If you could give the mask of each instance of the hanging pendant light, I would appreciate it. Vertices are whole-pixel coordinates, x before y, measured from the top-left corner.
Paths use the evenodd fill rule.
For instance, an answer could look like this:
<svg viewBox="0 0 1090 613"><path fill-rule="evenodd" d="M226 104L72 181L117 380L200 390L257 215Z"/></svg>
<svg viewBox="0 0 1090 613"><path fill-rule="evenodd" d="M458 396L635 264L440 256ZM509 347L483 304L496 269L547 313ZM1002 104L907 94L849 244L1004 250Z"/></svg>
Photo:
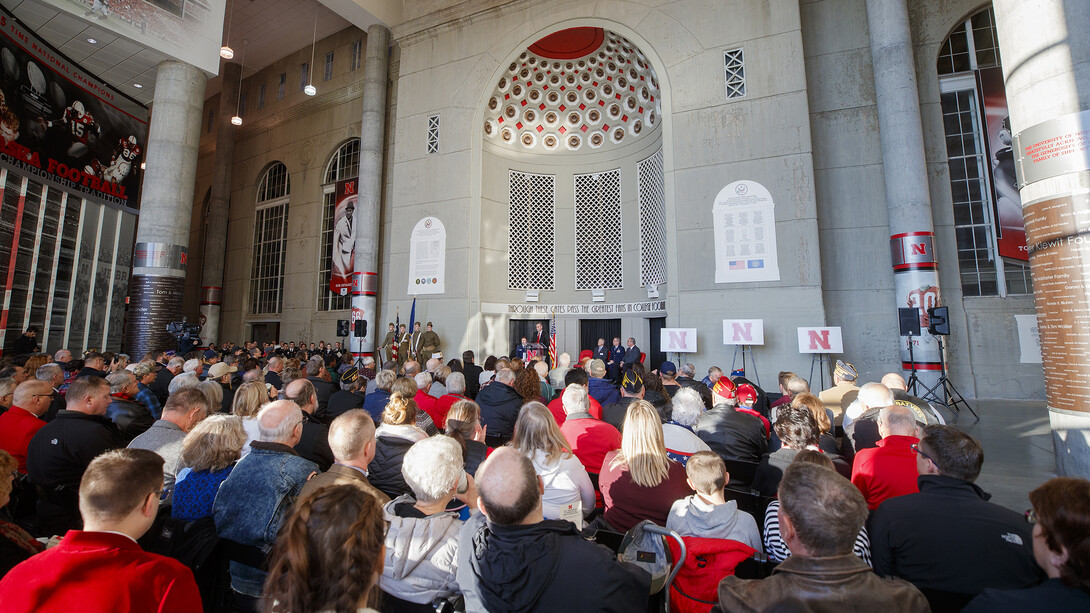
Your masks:
<svg viewBox="0 0 1090 613"><path fill-rule="evenodd" d="M318 14L317 7L315 10L314 26L312 34L312 52L311 61L308 67L308 83L304 89L304 93L309 96L315 96L317 92L316 88L313 85L314 63L316 40L316 27Z"/></svg>
<svg viewBox="0 0 1090 613"><path fill-rule="evenodd" d="M234 50L229 46L229 42L231 23L231 19L233 15L230 4L228 4L228 23L223 46L221 46L219 54L224 60L231 60L234 56Z"/></svg>
<svg viewBox="0 0 1090 613"><path fill-rule="evenodd" d="M242 79L244 68L245 53L247 41L243 40L243 51L242 60L240 65L239 84L236 105L236 113L230 120L234 126L241 126L243 122L240 113L240 105L241 95Z"/></svg>

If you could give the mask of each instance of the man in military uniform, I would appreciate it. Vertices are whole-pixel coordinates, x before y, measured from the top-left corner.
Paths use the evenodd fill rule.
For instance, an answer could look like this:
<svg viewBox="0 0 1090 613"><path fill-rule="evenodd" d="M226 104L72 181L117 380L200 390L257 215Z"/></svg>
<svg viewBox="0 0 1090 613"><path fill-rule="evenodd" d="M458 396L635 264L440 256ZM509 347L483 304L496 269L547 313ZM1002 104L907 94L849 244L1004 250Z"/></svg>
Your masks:
<svg viewBox="0 0 1090 613"><path fill-rule="evenodd" d="M433 330L433 324L429 321L427 324L427 330L419 336L419 343L417 353L419 359L425 360L430 359L433 355L439 351L440 342L440 338Z"/></svg>
<svg viewBox="0 0 1090 613"><path fill-rule="evenodd" d="M421 358L421 354L419 353L420 345L420 338L422 334L420 327L421 326L420 322L415 322L413 325L413 330L410 336L410 355L411 359L424 363L427 358Z"/></svg>
<svg viewBox="0 0 1090 613"><path fill-rule="evenodd" d="M388 325L388 332L379 348L382 352L383 361L391 361L395 359L394 355L394 351L397 344L395 324L391 322Z"/></svg>
<svg viewBox="0 0 1090 613"><path fill-rule="evenodd" d="M607 364L609 378L615 382L620 382L621 365L625 356L625 349L621 346L619 338L614 338L612 346L609 351L609 357Z"/></svg>
<svg viewBox="0 0 1090 613"><path fill-rule="evenodd" d="M401 324L398 333L398 351L397 360L399 368L403 367L405 363L411 359L410 352L412 346L410 336L407 331L405 324Z"/></svg>

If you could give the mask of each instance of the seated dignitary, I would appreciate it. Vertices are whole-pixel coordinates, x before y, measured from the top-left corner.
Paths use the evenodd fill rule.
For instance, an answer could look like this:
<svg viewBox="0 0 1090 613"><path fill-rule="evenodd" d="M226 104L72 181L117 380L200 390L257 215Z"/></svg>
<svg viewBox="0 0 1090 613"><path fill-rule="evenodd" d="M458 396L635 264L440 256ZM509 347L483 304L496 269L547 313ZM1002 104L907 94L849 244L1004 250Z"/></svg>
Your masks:
<svg viewBox="0 0 1090 613"><path fill-rule="evenodd" d="M768 448L768 440L761 419L750 413L737 410L734 383L722 376L713 387L714 407L700 415L696 428L696 434L716 453L725 460L739 460L757 463Z"/></svg>
<svg viewBox="0 0 1090 613"><path fill-rule="evenodd" d="M882 438L875 447L860 450L854 458L852 481L861 491L868 503L868 509L873 510L888 498L919 492L916 456L911 447L920 441L916 438L916 420L911 410L898 404L881 409L878 420L878 428Z"/></svg>
<svg viewBox="0 0 1090 613"><path fill-rule="evenodd" d="M182 440L181 463L185 467L179 471L172 494L171 516L175 519L190 521L211 516L214 500L220 484L228 477L232 468L240 458L243 445L246 441L246 434L240 417L232 415L215 414L206 418L196 425Z"/></svg>
<svg viewBox="0 0 1090 613"><path fill-rule="evenodd" d="M181 459L184 438L196 425L208 415L210 407L203 393L198 388L187 388L172 393L163 408L162 418L153 423L149 429L129 443L128 448L152 450L164 459L164 488L167 492L164 502L171 503L172 493L178 471L182 468Z"/></svg>
<svg viewBox="0 0 1090 613"><path fill-rule="evenodd" d="M151 427L155 420L149 409L135 399L135 394L139 391L135 377L131 372L123 370L108 375L107 379L111 387L111 400L106 412L106 416L117 425L121 435L123 443L127 444L131 440Z"/></svg>
<svg viewBox="0 0 1090 613"><path fill-rule="evenodd" d="M149 611L201 611L201 599L192 572L178 561L142 550L136 542L151 526L158 512L163 472L163 459L147 450L121 449L98 456L87 467L79 486L79 505L84 521L83 530L69 531L58 545L16 566L0 582L0 602L5 613L53 611L79 611L89 613L103 613Z"/></svg>
<svg viewBox="0 0 1090 613"><path fill-rule="evenodd" d="M877 577L867 565L852 553L853 543L867 516L866 503L859 491L846 479L833 471L815 464L799 462L788 467L779 486L779 528L792 553L791 557L779 565L771 577L761 580L747 580L727 576L719 585L719 601L712 611L731 612L759 612L787 597L794 597L806 604L809 611L882 611L886 613L925 613L929 611L927 599L907 581Z"/></svg>
<svg viewBox="0 0 1090 613"><path fill-rule="evenodd" d="M505 367L497 371L494 381L483 387L478 394L476 400L480 408L482 425L487 428L487 444L492 447L501 447L512 438L514 425L523 402L521 397L514 387L515 381L517 376L515 372Z"/></svg>
<svg viewBox="0 0 1090 613"><path fill-rule="evenodd" d="M376 584L382 569L383 536L385 527L380 506L374 497L356 487L348 485L330 485L300 500L299 506L287 517L269 559L269 572L264 591L264 610L270 613L331 612L376 613L372 607L378 595Z"/></svg>
<svg viewBox="0 0 1090 613"><path fill-rule="evenodd" d="M335 461L328 470L309 480L303 488L299 500L304 498L320 488L336 484L346 484L358 487L371 494L383 505L391 499L369 483L367 476L367 469L375 454L375 426L369 415L363 409L351 409L335 418L329 428L328 442Z"/></svg>
<svg viewBox="0 0 1090 613"><path fill-rule="evenodd" d="M605 547L583 539L571 522L544 519L542 512L542 485L529 459L514 449L502 448L492 454L479 468L477 483L478 493L477 506L483 512L466 521L459 535L457 581L466 597L466 611L516 612L596 611L626 613L646 610L651 577L642 569L616 560L615 555Z"/></svg>
<svg viewBox="0 0 1090 613"><path fill-rule="evenodd" d="M399 599L420 604L427 604L438 598L445 598L460 591L456 582L458 535L463 523L457 512L447 510L448 505L454 498L468 505L476 505L477 493L472 480L465 472L460 447L454 439L439 435L415 443L406 454L402 468L403 476L413 492L398 497L384 506L384 518L388 524L385 542L385 557L380 586L385 593Z"/></svg>
<svg viewBox="0 0 1090 613"><path fill-rule="evenodd" d="M1022 515L987 501L989 495L974 484L983 463L983 451L976 440L953 426L934 425L925 427L921 441L916 445L920 492L889 499L872 513L870 531L875 572L883 576L896 576L910 581L927 594L936 610L945 608L940 603L961 600L960 605L986 588L1015 589L1036 585L1042 578L1034 563L1033 542L1030 526Z"/></svg>
<svg viewBox="0 0 1090 613"><path fill-rule="evenodd" d="M546 407L541 402L530 402L523 406L515 427L515 436L511 443L513 447L530 458L536 472L543 481L543 512L546 519L566 519L582 529L584 516L590 514L595 507L595 490L586 470L578 458L571 453L570 446Z"/></svg>
<svg viewBox="0 0 1090 613"><path fill-rule="evenodd" d="M110 385L100 377L79 377L69 385L66 396L66 409L58 412L57 417L36 432L29 443L27 453L27 469L30 481L38 487L39 497L37 504L38 532L44 536L61 535L71 529L79 529L81 522L78 505L78 489L83 473L94 458L104 452L120 446L119 434L116 427L105 415L110 397Z"/></svg>
<svg viewBox="0 0 1090 613"><path fill-rule="evenodd" d="M395 392L386 405L381 424L376 431L375 455L368 467L370 483L391 498L412 492L402 474L402 465L406 452L415 443L428 437L416 424L418 409L416 403L411 397Z"/></svg>
<svg viewBox="0 0 1090 613"><path fill-rule="evenodd" d="M1033 508L1027 514L1027 519L1033 522L1034 557L1049 579L1038 586L1021 590L999 590L987 589L964 610L968 613L1081 611L1090 610L1090 481L1076 478L1054 478L1035 489L1029 495Z"/></svg>
<svg viewBox="0 0 1090 613"><path fill-rule="evenodd" d="M284 393L285 399L293 402L300 407L303 420L302 432L300 441L296 444L295 449L300 456L317 464L320 470L327 470L334 461L333 455L328 442L328 427L319 421L315 416L319 403L317 392L310 378L293 380L285 386Z"/></svg>
<svg viewBox="0 0 1090 613"><path fill-rule="evenodd" d="M318 473L317 465L299 456L294 448L302 436L302 417L298 405L290 401L282 400L269 403L257 414L261 440L251 442L251 452L237 463L226 480L221 484L213 505L213 514L218 535L241 544L264 548L271 546L284 519L307 480ZM230 568L232 589L246 599L260 597L266 574L263 570L232 562Z"/></svg>

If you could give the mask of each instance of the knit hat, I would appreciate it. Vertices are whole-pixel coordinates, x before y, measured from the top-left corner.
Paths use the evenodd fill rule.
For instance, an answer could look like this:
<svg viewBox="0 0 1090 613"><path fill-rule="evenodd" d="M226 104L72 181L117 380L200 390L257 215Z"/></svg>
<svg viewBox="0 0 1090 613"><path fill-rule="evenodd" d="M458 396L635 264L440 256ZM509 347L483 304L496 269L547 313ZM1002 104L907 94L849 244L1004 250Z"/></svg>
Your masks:
<svg viewBox="0 0 1090 613"><path fill-rule="evenodd" d="M659 371L660 373L671 377L676 375L677 371L675 364L671 361L666 361L661 364Z"/></svg>
<svg viewBox="0 0 1090 613"><path fill-rule="evenodd" d="M621 381L622 388L629 394L638 394L643 388L643 381L639 375L632 371L626 371Z"/></svg>
<svg viewBox="0 0 1090 613"><path fill-rule="evenodd" d="M834 371L834 375L846 381L854 381L858 378L858 373L855 367L850 363L839 360L837 360Z"/></svg>
<svg viewBox="0 0 1090 613"><path fill-rule="evenodd" d="M736 386L731 380L726 377L720 377L713 386L711 390L714 396L727 400L731 400L736 398Z"/></svg>
<svg viewBox="0 0 1090 613"><path fill-rule="evenodd" d="M742 404L750 400L755 400L757 397L756 389L751 385L747 384L742 384L737 387L736 395L739 403Z"/></svg>

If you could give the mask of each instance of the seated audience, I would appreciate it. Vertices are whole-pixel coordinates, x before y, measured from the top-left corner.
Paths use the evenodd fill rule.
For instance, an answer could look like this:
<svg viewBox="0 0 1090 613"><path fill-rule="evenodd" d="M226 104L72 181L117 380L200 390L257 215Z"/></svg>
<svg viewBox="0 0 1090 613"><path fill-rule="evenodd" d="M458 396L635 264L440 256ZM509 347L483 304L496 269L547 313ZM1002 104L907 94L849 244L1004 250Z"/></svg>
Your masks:
<svg viewBox="0 0 1090 613"><path fill-rule="evenodd" d="M447 393L437 399L433 419L437 428L441 430L445 429L445 424L448 412L455 403L468 399L465 395L466 387L466 381L462 372L452 372L446 378Z"/></svg>
<svg viewBox="0 0 1090 613"><path fill-rule="evenodd" d="M494 381L482 387L476 398L481 414L481 422L487 429L487 442L490 447L499 447L504 445L512 438L514 425L523 402L522 398L513 386L517 376L515 372L506 368L500 368L496 373Z"/></svg>
<svg viewBox="0 0 1090 613"><path fill-rule="evenodd" d="M771 423L766 416L759 411L756 407L756 403L759 401L760 393L754 385L747 383L736 384L736 389L735 394L737 401L736 407L738 411L753 415L761 420L766 438L770 437L771 433Z"/></svg>
<svg viewBox="0 0 1090 613"><path fill-rule="evenodd" d="M152 525L157 515L163 482L163 459L154 453L138 449L121 449L100 455L89 464L79 485L79 508L84 520L83 529L69 531L58 545L16 566L0 582L0 600L6 613L53 611L202 611L202 602L192 572L178 560L143 551L136 542Z"/></svg>
<svg viewBox="0 0 1090 613"><path fill-rule="evenodd" d="M563 392L570 384L576 384L588 389L589 379L585 370L578 368L573 368L568 370L564 377L563 385L560 389L560 394L548 404L548 408L553 415L559 426L563 426L566 419L566 414L563 402ZM587 412L596 419L601 419L603 408L594 398L588 396L589 400L589 404ZM619 430L619 426L615 426L615 428Z"/></svg>
<svg viewBox="0 0 1090 613"><path fill-rule="evenodd" d="M780 371L778 374L778 382L781 396L770 404L770 417L774 420L776 415L775 411L779 406L791 403L795 396L802 393L810 393L809 385L807 381L790 371Z"/></svg>
<svg viewBox="0 0 1090 613"><path fill-rule="evenodd" d="M279 400L267 404L258 414L260 439L251 443L251 452L239 461L220 486L213 505L213 515L218 537L265 549L273 543L283 521L306 481L319 472L317 465L299 456L294 448L301 438L303 419L298 406L292 401ZM231 585L244 605L261 596L266 571L233 561L230 565Z"/></svg>
<svg viewBox="0 0 1090 613"><path fill-rule="evenodd" d="M1017 590L986 589L964 609L965 613L1011 613L1029 611L1041 612L1090 610L1090 482L1084 479L1063 477L1051 479L1031 492L1029 496L1033 508L1026 518L1033 522L1034 557L1049 579L1035 587Z"/></svg>
<svg viewBox="0 0 1090 613"><path fill-rule="evenodd" d="M856 398L860 389L856 383L858 372L852 364L838 359L835 364L832 387L821 391L818 395L820 399L834 414L834 424L839 426L842 422L844 411Z"/></svg>
<svg viewBox="0 0 1090 613"><path fill-rule="evenodd" d="M398 378L391 387L392 394L415 399L419 396L419 390L415 381L415 375ZM429 436L440 434L431 417L427 412L421 409L419 403L417 403L416 420L415 424L419 429L423 431ZM430 396L425 401L435 401Z"/></svg>
<svg viewBox="0 0 1090 613"><path fill-rule="evenodd" d="M819 433L818 447L824 454L839 455L839 446L833 434L831 413L816 395L805 392L794 395L793 399L789 404L796 407L804 407L810 410L818 427Z"/></svg>
<svg viewBox="0 0 1090 613"><path fill-rule="evenodd" d="M588 388L590 395L604 407L620 400L620 394L617 386L613 382L606 378L606 368L605 363L601 360L596 359L589 362L586 368L589 378Z"/></svg>
<svg viewBox="0 0 1090 613"><path fill-rule="evenodd" d="M10 409L0 415L0 450L6 451L16 460L18 472L25 475L27 471L27 455L30 442L34 435L47 424L41 418L49 410L52 400L52 388L48 382L35 379L28 379L16 387L13 396L13 403ZM0 471L0 481L4 475Z"/></svg>
<svg viewBox="0 0 1090 613"><path fill-rule="evenodd" d="M775 562L781 562L787 559L791 554L791 550L782 538L779 526L779 518L780 500L771 501L765 512L763 524L763 538L764 550L769 560ZM798 453L792 463L808 462L831 470L835 470L832 460L822 452L810 449L806 449ZM869 566L871 565L870 543L866 527L859 529L853 548L853 553Z"/></svg>
<svg viewBox="0 0 1090 613"><path fill-rule="evenodd" d="M881 383L892 391L897 405L904 406L910 409L921 428L927 425L946 424L939 412L929 403L908 393L906 383L902 375L898 373L888 373L882 377Z"/></svg>
<svg viewBox="0 0 1090 613"><path fill-rule="evenodd" d="M661 376L656 373L644 373L642 364L638 363L633 366L633 371L640 375L643 380L645 390L643 399L652 404L657 410L662 411L670 401L670 397L663 385Z"/></svg>
<svg viewBox="0 0 1090 613"><path fill-rule="evenodd" d="M621 448L622 437L619 431L611 425L593 418L589 412L592 400L586 387L577 383L570 383L562 395L563 408L567 417L560 429L566 440L570 443L572 453L580 460L595 486L596 491L600 492L598 481L606 455ZM596 507L600 508L602 504L600 493L596 496ZM569 374L582 371L573 368Z"/></svg>
<svg viewBox="0 0 1090 613"><path fill-rule="evenodd" d="M569 353L563 352L558 356L556 366L550 370L548 376L549 382L555 389L563 389L566 385L565 376L571 367L571 357Z"/></svg>
<svg viewBox="0 0 1090 613"><path fill-rule="evenodd" d="M703 413L697 423L696 434L716 453L725 460L738 460L757 463L768 448L768 439L762 422L759 417L737 409L736 387L727 377L721 377L712 388L714 403L713 408Z"/></svg>
<svg viewBox="0 0 1090 613"><path fill-rule="evenodd" d="M303 420L302 433L300 440L295 447L297 453L302 457L315 463L321 471L327 470L334 460L328 442L328 427L315 417L319 404L317 391L309 376L308 378L295 380L285 386L284 393L285 399L293 402L300 408Z"/></svg>
<svg viewBox="0 0 1090 613"><path fill-rule="evenodd" d="M363 407L369 414L376 423L380 422L387 402L391 394L391 387L397 378L397 374L392 370L388 369L384 369L376 374L375 383L375 390L368 392L365 398Z"/></svg>
<svg viewBox="0 0 1090 613"><path fill-rule="evenodd" d="M271 401L270 394L265 385L259 382L247 382L240 385L235 392L231 413L242 420L242 425L246 433L246 439L242 451L243 457L250 452L250 443L259 437L257 421L256 417L261 407Z"/></svg>
<svg viewBox="0 0 1090 613"><path fill-rule="evenodd" d="M205 396L196 388L186 388L171 394L163 408L162 418L153 423L152 427L129 443L128 448L151 450L164 459L164 487L166 491L165 504L171 504L173 489L178 471L182 468L181 456L184 437L209 414L209 405Z"/></svg>
<svg viewBox="0 0 1090 613"><path fill-rule="evenodd" d="M1035 586L1042 578L1034 561L1032 531L1022 515L987 501L989 496L974 483L983 464L983 451L976 439L952 426L933 425L925 427L920 442L916 444L919 492L889 499L873 512L869 523L875 573L907 579L927 594L941 594L944 602L962 595L965 601L987 588L1017 589ZM940 604L936 596L932 605Z"/></svg>
<svg viewBox="0 0 1090 613"><path fill-rule="evenodd" d="M447 415L445 434L459 442L463 449L463 459L465 463L465 471L471 475L475 475L478 468L487 456L489 447L485 444L486 433L479 420L479 407L472 400L463 400L453 404Z"/></svg>
<svg viewBox="0 0 1090 613"><path fill-rule="evenodd" d="M433 423L437 424L442 420L438 420L437 407L438 398L430 393L431 387L435 384L432 375L428 372L420 372L413 376L417 390L413 398L416 402L418 408L429 416Z"/></svg>
<svg viewBox="0 0 1090 613"><path fill-rule="evenodd" d="M687 483L696 493L674 502L672 506L665 526L683 536L733 540L746 544L759 552L762 548L761 539L755 519L747 513L738 510L737 501L725 499L724 489L729 478L723 460L712 451L698 451L690 457L685 467ZM675 396L675 404L679 395L688 390L680 390Z"/></svg>
<svg viewBox="0 0 1090 613"><path fill-rule="evenodd" d="M540 360L533 363L533 369L536 373L539 381L540 395L544 404L551 401L555 394L555 389L549 381L548 378L549 367L547 362Z"/></svg>
<svg viewBox="0 0 1090 613"><path fill-rule="evenodd" d="M19 384L14 378L8 377L4 377L0 379L0 414L6 412L13 404L13 398L14 392Z"/></svg>
<svg viewBox="0 0 1090 613"><path fill-rule="evenodd" d="M917 481L919 475L915 454L911 447L920 441L916 436L917 428L915 417L911 410L898 404L881 409L878 419L879 432L882 437L876 447L859 450L854 459L852 481L862 493L872 511L888 498L919 492Z"/></svg>
<svg viewBox="0 0 1090 613"><path fill-rule="evenodd" d="M623 424L628 408L633 402L643 399L645 390L642 377L637 373L628 369L620 379L620 399L601 408L601 419L619 430L623 429Z"/></svg>
<svg viewBox="0 0 1090 613"><path fill-rule="evenodd" d="M448 504L455 498L468 505L476 505L477 492L472 479L464 471L460 445L451 438L439 435L416 443L407 451L401 472L413 492L398 497L384 506L384 518L388 524L385 542L385 559L379 585L384 592L398 599L419 604L429 604L437 598L446 598L460 591L456 582L458 534L463 524L457 512L447 510Z"/></svg>
<svg viewBox="0 0 1090 613"><path fill-rule="evenodd" d="M530 459L543 484L543 511L545 519L561 519L573 522L581 530L584 516L590 514L595 509L595 489L585 469L578 458L571 453L570 446L546 407L541 402L530 402L523 406L516 424L512 446Z"/></svg>
<svg viewBox="0 0 1090 613"><path fill-rule="evenodd" d="M514 388L521 398L523 403L534 402L543 402L547 400L542 395L542 390L539 378L533 367L524 367L517 372Z"/></svg>
<svg viewBox="0 0 1090 613"><path fill-rule="evenodd" d="M664 361L658 369L658 373L662 381L662 386L670 398L679 390L681 386L676 380L677 374L677 366L671 361Z"/></svg>
<svg viewBox="0 0 1090 613"><path fill-rule="evenodd" d="M158 397L150 387L155 381L159 367L154 361L147 360L129 367L136 379L138 391L135 396L136 401L144 405L149 411L154 419L158 419L161 415L162 405Z"/></svg>
<svg viewBox="0 0 1090 613"><path fill-rule="evenodd" d="M185 468L179 471L173 490L171 516L175 519L190 521L211 516L215 497L221 484L229 476L231 469L240 458L246 435L241 418L233 415L214 414L206 418L196 425L185 437L182 442L180 462Z"/></svg>
<svg viewBox="0 0 1090 613"><path fill-rule="evenodd" d="M669 421L662 426L665 446L669 458L684 465L693 454L702 451L711 451L710 446L695 434L694 429L704 411L704 404L698 392L690 387L682 387L675 395L672 401L671 417ZM626 373L626 377L633 373Z"/></svg>
<svg viewBox="0 0 1090 613"><path fill-rule="evenodd" d="M479 469L477 506L483 512L466 521L459 535L457 570L457 583L466 597L466 611L516 611L529 612L592 611L626 613L646 610L651 578L643 569L617 561L615 554L605 547L584 539L570 522L543 519L541 482L528 458L513 449L501 448L491 455Z"/></svg>
<svg viewBox="0 0 1090 613"><path fill-rule="evenodd" d="M333 485L319 490L302 500L299 506L285 520L269 559L269 571L263 592L264 613L332 612L377 613L372 607L377 603L378 591L375 587L381 573L385 524L381 508L375 498L356 487L344 485Z"/></svg>
<svg viewBox="0 0 1090 613"><path fill-rule="evenodd" d="M82 524L79 512L78 488L84 472L93 459L104 452L121 446L120 435L116 427L105 415L110 399L110 385L102 377L79 377L69 385L66 395L66 409L58 412L57 417L36 432L27 447L27 470L31 482L37 486L40 493L37 504L38 532L46 536L62 535L69 530L78 530Z"/></svg>
<svg viewBox="0 0 1090 613"><path fill-rule="evenodd" d="M117 425L121 435L122 443L126 444L152 426L155 420L149 409L135 400L135 395L139 391L135 377L130 371L120 371L109 374L106 378L111 387L111 399L107 409L106 416Z"/></svg>
<svg viewBox="0 0 1090 613"><path fill-rule="evenodd" d="M19 526L4 519L0 519L0 579L17 564L44 550L44 546ZM4 511L11 499L17 464L16 459L6 451L0 450L0 511Z"/></svg>
<svg viewBox="0 0 1090 613"><path fill-rule="evenodd" d="M233 383L235 374L239 370L237 366L228 364L223 362L217 362L209 368L207 381L213 382L218 389L220 398L220 404L213 409L218 412L226 413L230 411L233 405L233 397L235 392Z"/></svg>
<svg viewBox="0 0 1090 613"><path fill-rule="evenodd" d="M842 448L845 456L852 456L861 449L874 447L880 437L878 433L877 418L880 410L895 403L894 395L890 389L879 383L865 383L859 390L856 400L846 407L843 417L844 441Z"/></svg>
<svg viewBox="0 0 1090 613"><path fill-rule="evenodd" d="M622 437L621 449L606 455L599 480L604 506L603 518L608 527L624 533L641 521L647 519L661 526L665 525L671 507L675 501L691 494L692 490L686 482L685 469L681 464L668 458L663 441L663 430L657 413L651 404L641 400L629 408Z"/></svg>
<svg viewBox="0 0 1090 613"><path fill-rule="evenodd" d="M371 484L392 499L411 491L402 474L402 466L405 454L414 443L427 438L427 434L416 425L418 408L412 397L395 393L386 404L381 423L376 432L375 456L369 464L368 475Z"/></svg>
<svg viewBox="0 0 1090 613"><path fill-rule="evenodd" d="M375 434L375 426L369 415L363 409L351 409L335 418L329 428L328 442L335 461L328 470L310 479L302 489L299 502L318 489L331 485L353 485L362 489L372 495L383 505L391 499L372 485L367 478L368 467L375 454L376 443Z"/></svg>
<svg viewBox="0 0 1090 613"><path fill-rule="evenodd" d="M777 489L784 470L794 459L799 452L805 449L818 450L819 433L817 423L809 409L801 407L788 406L779 407L777 420L774 429L781 442L781 448L762 457L753 481L752 488L764 496L774 496ZM838 471L847 478L850 474L850 467L839 457L831 458Z"/></svg>
<svg viewBox="0 0 1090 613"><path fill-rule="evenodd" d="M861 494L849 481L832 470L806 462L798 462L788 467L779 486L779 521L783 539L794 554L776 568L772 576L762 580L744 579L728 575L719 585L719 602L712 611L762 611L788 597L796 597L803 601L808 611L882 611L886 613L928 613L928 603L922 594L907 581L877 577L867 565L852 554L852 546L867 516L866 504Z"/></svg>

